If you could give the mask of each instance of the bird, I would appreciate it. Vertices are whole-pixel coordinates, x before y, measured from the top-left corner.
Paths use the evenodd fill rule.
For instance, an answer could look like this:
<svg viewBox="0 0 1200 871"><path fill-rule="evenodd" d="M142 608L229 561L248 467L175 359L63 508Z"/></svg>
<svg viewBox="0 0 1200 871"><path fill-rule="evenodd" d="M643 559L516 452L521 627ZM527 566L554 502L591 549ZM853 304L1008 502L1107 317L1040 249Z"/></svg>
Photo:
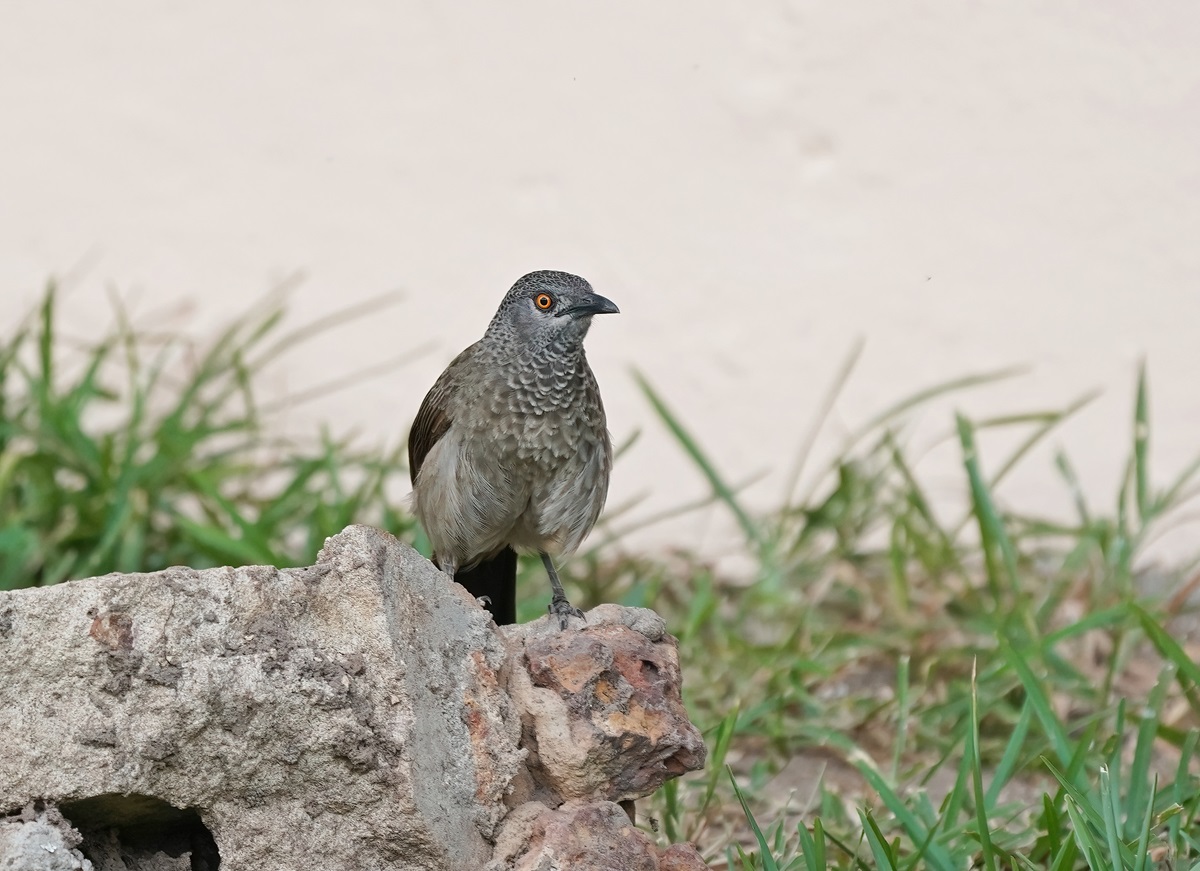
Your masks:
<svg viewBox="0 0 1200 871"><path fill-rule="evenodd" d="M543 270L524 274L506 293L482 338L456 356L425 396L409 432L408 453L414 513L428 536L436 566L463 586L490 610L497 625L515 624L517 551L539 553L553 589L548 611L565 631L571 618L584 616L567 599L552 558L572 556L597 521L606 499L613 459L611 439L598 385L582 347L594 315L620 313L616 303L596 293L585 279L565 271Z"/></svg>

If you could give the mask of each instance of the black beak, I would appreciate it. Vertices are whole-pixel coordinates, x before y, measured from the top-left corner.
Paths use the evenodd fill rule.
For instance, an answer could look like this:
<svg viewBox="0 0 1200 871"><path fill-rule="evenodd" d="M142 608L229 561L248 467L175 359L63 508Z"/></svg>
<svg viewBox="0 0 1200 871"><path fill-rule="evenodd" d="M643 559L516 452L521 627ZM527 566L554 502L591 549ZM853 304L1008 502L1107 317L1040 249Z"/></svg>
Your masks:
<svg viewBox="0 0 1200 871"><path fill-rule="evenodd" d="M588 294L577 304L559 312L560 316L568 315L574 317L578 317L587 315L619 313L619 308L611 300L597 294Z"/></svg>

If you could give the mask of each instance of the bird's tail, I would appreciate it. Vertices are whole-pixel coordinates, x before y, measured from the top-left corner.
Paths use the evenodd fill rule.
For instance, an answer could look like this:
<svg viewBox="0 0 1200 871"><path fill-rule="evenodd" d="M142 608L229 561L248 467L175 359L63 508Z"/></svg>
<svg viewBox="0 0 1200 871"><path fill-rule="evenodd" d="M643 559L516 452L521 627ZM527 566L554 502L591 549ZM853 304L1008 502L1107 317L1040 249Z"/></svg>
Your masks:
<svg viewBox="0 0 1200 871"><path fill-rule="evenodd" d="M457 570L454 579L476 598L487 597L490 601L488 607L497 625L508 625L516 622L515 605L517 554L512 548L506 547L498 553L467 570Z"/></svg>

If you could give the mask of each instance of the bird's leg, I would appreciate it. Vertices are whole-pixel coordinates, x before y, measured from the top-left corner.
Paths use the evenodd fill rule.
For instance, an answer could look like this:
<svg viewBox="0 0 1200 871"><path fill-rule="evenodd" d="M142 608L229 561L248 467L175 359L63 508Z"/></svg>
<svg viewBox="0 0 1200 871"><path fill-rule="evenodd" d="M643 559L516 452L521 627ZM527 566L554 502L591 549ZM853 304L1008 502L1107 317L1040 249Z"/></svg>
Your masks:
<svg viewBox="0 0 1200 871"><path fill-rule="evenodd" d="M548 573L552 589L552 599L548 609L550 613L558 618L560 625L560 629L564 630L568 628L568 620L572 616L583 618L583 612L571 605L567 599L562 585L552 561L549 555L544 551L539 554Z"/></svg>
<svg viewBox="0 0 1200 871"><path fill-rule="evenodd" d="M451 560L444 560L435 557L436 563L439 569L450 577L452 581L456 579L457 566L455 562ZM488 595L476 597L476 603L487 610L491 610L492 600Z"/></svg>

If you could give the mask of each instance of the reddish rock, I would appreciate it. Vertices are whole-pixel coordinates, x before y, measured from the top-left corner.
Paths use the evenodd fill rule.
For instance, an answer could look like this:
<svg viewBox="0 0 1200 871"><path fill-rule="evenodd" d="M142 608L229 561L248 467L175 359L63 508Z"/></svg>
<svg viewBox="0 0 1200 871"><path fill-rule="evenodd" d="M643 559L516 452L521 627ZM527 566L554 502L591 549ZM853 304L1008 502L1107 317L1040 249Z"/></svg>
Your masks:
<svg viewBox="0 0 1200 871"><path fill-rule="evenodd" d="M694 850L683 845L660 852L653 838L632 823L632 804L668 779L703 766L706 750L682 705L677 645L654 612L608 605L590 611L582 628L562 631L547 619L499 630L469 594L409 548L379 530L352 526L326 542L316 565L304 568L172 569L146 575L114 575L46 588L0 593L0 660L22 664L0 687L0 735L21 735L0 757L0 868L124 868L133 849L140 867L238 867L283 871L315 864L324 869L492 869L496 871L654 871L704 868ZM118 827L157 833L152 843L128 837ZM45 810L43 817L12 817L24 807Z"/></svg>
<svg viewBox="0 0 1200 871"><path fill-rule="evenodd" d="M624 811L613 802L571 802L553 811L536 801L515 811L504 821L489 871L543 871L548 868L562 871L659 871L658 852L650 838L632 825Z"/></svg>
<svg viewBox="0 0 1200 871"><path fill-rule="evenodd" d="M670 778L703 767L706 752L700 733L689 721L680 696L681 677L676 640L665 632L661 618L648 610L601 606L589 612L585 628L563 632L546 619L504 630L509 652L509 692L522 715L522 745L530 751L528 766L538 788L532 796L552 806L573 798L615 802L647 796Z"/></svg>
<svg viewBox="0 0 1200 871"><path fill-rule="evenodd" d="M631 824L625 812L615 803L603 801L571 801L553 810L538 802L530 802L513 810L501 825L492 862L487 867L487 871L707 871L708 867L691 844L681 844L659 851L651 837Z"/></svg>
<svg viewBox="0 0 1200 871"><path fill-rule="evenodd" d="M694 846L688 843L672 845L662 852L659 858L658 871L708 871L709 867L703 860Z"/></svg>

